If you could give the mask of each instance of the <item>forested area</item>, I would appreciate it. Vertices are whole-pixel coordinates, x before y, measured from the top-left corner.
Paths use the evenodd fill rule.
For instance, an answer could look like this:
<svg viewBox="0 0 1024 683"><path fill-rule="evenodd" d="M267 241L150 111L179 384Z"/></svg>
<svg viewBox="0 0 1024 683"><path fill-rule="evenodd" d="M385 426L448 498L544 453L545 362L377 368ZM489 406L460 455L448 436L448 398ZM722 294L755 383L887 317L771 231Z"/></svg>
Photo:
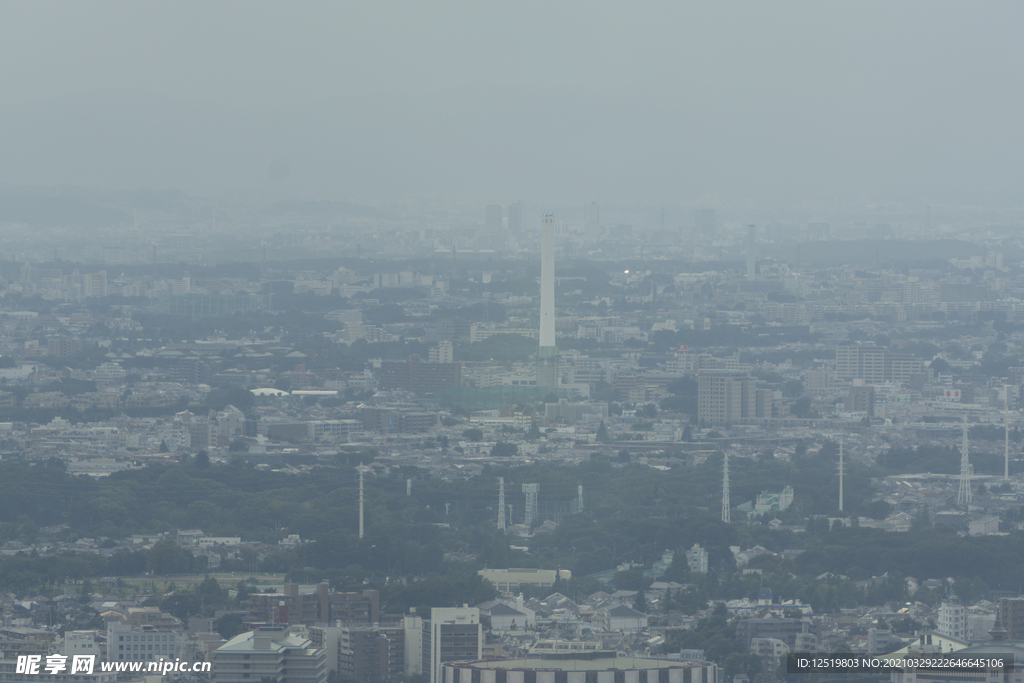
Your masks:
<svg viewBox="0 0 1024 683"><path fill-rule="evenodd" d="M204 574L206 562L166 539L148 550L131 550L121 542L133 534L199 528L208 534L266 543L269 549L254 565L256 551L243 548L238 559L223 559L221 570L281 572L302 583L328 580L338 589L378 586L389 610L440 601L454 604L477 601L490 589L474 579L478 568L515 566L571 569L575 579L559 588L577 598L601 587L590 575L629 561L649 568L667 549L677 552L666 578L692 585L669 600L691 614L708 598L753 597L762 581L782 599L800 598L820 610L906 599L905 577L955 579L961 597L986 597L992 589L1015 589L1024 583L1024 538L1017 531L1002 537L960 537L950 530L932 528L925 512L909 533L889 533L875 529L830 527L826 516L837 510L836 446L829 442L815 452L802 449L792 463L763 455L730 460L733 502L752 500L760 492L792 485L797 493L791 509L773 515L783 526L772 530L763 520L721 522L719 511L722 453L694 465L681 453L679 465L666 472L615 457L597 456L577 466L490 467L471 479L444 481L415 468L395 468L366 480L366 537L358 538L358 478L348 456L308 474L283 474L239 464L213 465L199 457L169 466L152 466L99 479L68 476L60 462L0 462L0 539L24 544L27 550L0 559L0 589L20 591L104 576ZM582 514L558 513L558 526L527 539L511 540L495 528L498 476L505 478L507 492L520 491L522 483L541 483L541 509L566 510L582 484L587 503ZM856 463L846 469L846 511L876 519L889 513L888 504L872 500L871 469ZM97 539L105 554L67 552L42 556L34 549L39 543L73 541L80 538ZM739 575L730 545L746 549L759 545L770 551L749 564L763 571L763 577ZM691 576L681 556L696 542L710 551L709 574ZM615 575L614 587L641 589L649 580L636 568ZM305 542L293 549L278 549L277 542L287 534L299 534ZM918 453L910 464L929 458L945 460L948 454L937 450ZM884 464L895 469L907 459L897 452ZM784 550L804 551L793 559L779 555ZM413 479L412 495L406 495L406 479ZM510 545L529 546L529 553L511 549Z"/></svg>

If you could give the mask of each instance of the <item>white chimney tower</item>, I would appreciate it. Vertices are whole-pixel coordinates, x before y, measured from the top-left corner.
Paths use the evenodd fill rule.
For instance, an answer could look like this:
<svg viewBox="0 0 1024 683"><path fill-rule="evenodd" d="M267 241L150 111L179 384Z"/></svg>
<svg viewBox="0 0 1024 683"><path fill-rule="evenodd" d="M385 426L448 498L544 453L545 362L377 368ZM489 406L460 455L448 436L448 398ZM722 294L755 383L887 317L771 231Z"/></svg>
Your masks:
<svg viewBox="0 0 1024 683"><path fill-rule="evenodd" d="M543 387L555 387L558 382L558 372L557 351L555 339L555 310L554 299L555 279L554 275L555 243L555 221L553 215L545 215L542 222L541 245L541 280L538 373L537 384Z"/></svg>

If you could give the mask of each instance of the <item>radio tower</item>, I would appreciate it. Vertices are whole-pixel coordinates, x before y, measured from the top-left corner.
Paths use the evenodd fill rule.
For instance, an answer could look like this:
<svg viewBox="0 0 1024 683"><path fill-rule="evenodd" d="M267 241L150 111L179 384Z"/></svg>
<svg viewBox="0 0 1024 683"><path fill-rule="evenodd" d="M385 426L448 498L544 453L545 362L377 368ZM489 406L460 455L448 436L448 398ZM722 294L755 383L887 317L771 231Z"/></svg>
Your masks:
<svg viewBox="0 0 1024 683"><path fill-rule="evenodd" d="M730 516L731 505L730 504L729 478L728 461L728 453L725 451L723 462L723 478L722 501L722 521L728 523L731 521Z"/></svg>
<svg viewBox="0 0 1024 683"><path fill-rule="evenodd" d="M504 482L503 477L499 477L499 498L498 505L499 509L498 522L498 529L505 532L506 526L505 509L504 486Z"/></svg>
<svg viewBox="0 0 1024 683"><path fill-rule="evenodd" d="M844 508L843 491L843 477L844 473L843 452L843 436L840 434L839 443L839 464L838 468L839 476L839 512L842 513Z"/></svg>
<svg viewBox="0 0 1024 683"><path fill-rule="evenodd" d="M522 490L525 495L526 502L525 507L525 524L527 528L531 528L537 520L538 510L538 502L539 484L535 483L523 483Z"/></svg>
<svg viewBox="0 0 1024 683"><path fill-rule="evenodd" d="M964 416L962 431L962 437L961 460L959 486L957 501L957 505L968 508L972 500L972 495L970 483L970 469L969 456L968 433L968 424L966 416Z"/></svg>
<svg viewBox="0 0 1024 683"><path fill-rule="evenodd" d="M584 509L584 505L583 486L578 484L578 508L577 512L582 512Z"/></svg>
<svg viewBox="0 0 1024 683"><path fill-rule="evenodd" d="M1004 385L1004 479L1009 480L1009 412L1008 408L1010 389L1009 385Z"/></svg>
<svg viewBox="0 0 1024 683"><path fill-rule="evenodd" d="M1009 474L1009 415L1004 420L1004 427L1005 431L1004 436L1004 479L1009 480Z"/></svg>
<svg viewBox="0 0 1024 683"><path fill-rule="evenodd" d="M367 468L361 464L358 468L359 474L359 537L361 540L364 536L364 474Z"/></svg>

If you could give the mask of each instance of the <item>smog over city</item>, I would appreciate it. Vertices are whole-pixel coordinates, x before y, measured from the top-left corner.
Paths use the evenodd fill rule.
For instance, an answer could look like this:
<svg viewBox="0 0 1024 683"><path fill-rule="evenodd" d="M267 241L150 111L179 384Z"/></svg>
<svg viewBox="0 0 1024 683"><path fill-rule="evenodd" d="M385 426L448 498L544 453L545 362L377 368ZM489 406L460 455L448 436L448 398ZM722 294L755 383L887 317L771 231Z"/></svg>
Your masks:
<svg viewBox="0 0 1024 683"><path fill-rule="evenodd" d="M1015 2L321 2L12 2L0 10L0 683L126 683L443 683L1021 683L1024 636L1024 5Z"/></svg>

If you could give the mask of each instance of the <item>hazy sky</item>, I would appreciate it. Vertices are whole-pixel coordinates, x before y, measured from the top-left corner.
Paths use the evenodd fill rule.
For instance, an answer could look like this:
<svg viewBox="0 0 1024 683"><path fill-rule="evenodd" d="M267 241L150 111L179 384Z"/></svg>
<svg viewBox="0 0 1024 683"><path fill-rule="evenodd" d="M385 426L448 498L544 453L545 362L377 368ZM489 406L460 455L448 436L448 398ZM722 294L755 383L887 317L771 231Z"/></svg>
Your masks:
<svg viewBox="0 0 1024 683"><path fill-rule="evenodd" d="M263 188L278 194L371 200L430 195L469 201L605 201L662 204L713 198L805 201L829 199L1021 205L1024 149L1024 2L517 2L276 2L3 2L0 10L0 182L22 184L66 183L97 187Z"/></svg>

